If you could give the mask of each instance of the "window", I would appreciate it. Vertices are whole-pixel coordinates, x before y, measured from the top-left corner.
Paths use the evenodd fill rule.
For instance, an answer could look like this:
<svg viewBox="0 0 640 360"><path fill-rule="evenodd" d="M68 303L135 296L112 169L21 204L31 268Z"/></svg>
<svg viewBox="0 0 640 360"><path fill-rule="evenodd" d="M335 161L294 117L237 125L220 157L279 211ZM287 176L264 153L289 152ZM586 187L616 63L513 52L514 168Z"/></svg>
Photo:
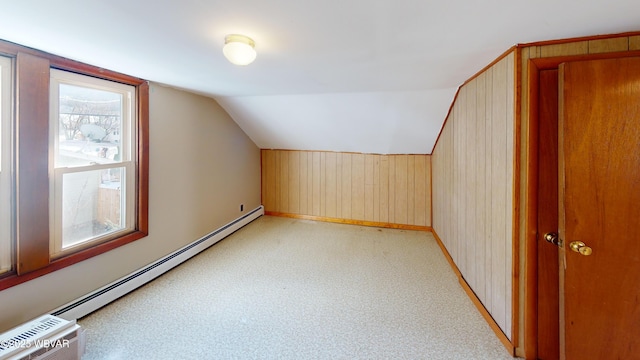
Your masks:
<svg viewBox="0 0 640 360"><path fill-rule="evenodd" d="M12 76L11 59L6 57L0 56L0 274L4 273L12 269L12 218L11 211L12 207L11 156L11 92Z"/></svg>
<svg viewBox="0 0 640 360"><path fill-rule="evenodd" d="M146 236L148 229L148 171L149 86L144 80L77 62L0 40L0 161L0 290L4 289L58 270Z"/></svg>
<svg viewBox="0 0 640 360"><path fill-rule="evenodd" d="M51 70L50 148L52 163L50 220L51 236L51 252L54 257L126 234L133 230L135 222L135 161L136 157L135 128L131 126L135 119L135 87L59 70Z"/></svg>

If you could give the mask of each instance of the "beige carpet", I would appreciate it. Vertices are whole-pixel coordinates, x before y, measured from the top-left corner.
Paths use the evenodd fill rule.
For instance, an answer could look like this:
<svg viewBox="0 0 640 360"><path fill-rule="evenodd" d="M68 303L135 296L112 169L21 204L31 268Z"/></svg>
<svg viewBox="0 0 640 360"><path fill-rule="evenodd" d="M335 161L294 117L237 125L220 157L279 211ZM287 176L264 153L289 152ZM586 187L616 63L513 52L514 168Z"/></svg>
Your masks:
<svg viewBox="0 0 640 360"><path fill-rule="evenodd" d="M463 291L431 234L423 232L386 229L323 223L265 216L260 218L192 259L149 284L80 320L79 324L87 330L87 352L83 359L423 359L512 359Z"/></svg>

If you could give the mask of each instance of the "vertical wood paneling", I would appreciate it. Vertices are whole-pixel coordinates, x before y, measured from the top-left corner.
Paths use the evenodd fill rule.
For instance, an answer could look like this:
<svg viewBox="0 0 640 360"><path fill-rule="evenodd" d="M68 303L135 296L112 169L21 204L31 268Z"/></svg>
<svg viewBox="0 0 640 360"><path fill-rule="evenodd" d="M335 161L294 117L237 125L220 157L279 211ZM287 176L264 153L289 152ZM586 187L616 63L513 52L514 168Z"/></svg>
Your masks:
<svg viewBox="0 0 640 360"><path fill-rule="evenodd" d="M407 225L431 226L430 155L384 155L305 151L262 150L262 180L263 202L267 211L335 218Z"/></svg>
<svg viewBox="0 0 640 360"><path fill-rule="evenodd" d="M394 190L395 198L395 223L406 224L408 220L408 206L407 202L408 200L407 195L408 187L407 170L408 164L407 155L399 155L395 157L395 192Z"/></svg>
<svg viewBox="0 0 640 360"><path fill-rule="evenodd" d="M443 234L441 238L449 250L451 247L451 242L453 238L453 221L448 217L453 213L454 203L452 199L454 192L454 186L453 165L454 157L453 148L454 144L453 131L453 124L455 120L455 112L452 112L447 118L446 125L442 131L442 161L439 161L440 167L432 172L434 177L441 176L440 187L432 189L433 193L440 195L434 203L434 215L439 215L440 227L434 229L442 229Z"/></svg>
<svg viewBox="0 0 640 360"><path fill-rule="evenodd" d="M275 209L282 209L281 202L281 189L282 185L281 178L281 152L274 152L274 164L275 162L274 174L276 182L274 199L275 203Z"/></svg>
<svg viewBox="0 0 640 360"><path fill-rule="evenodd" d="M319 152L313 152L312 155L312 178L313 176L312 183L312 206L311 215L320 216L321 202L321 157Z"/></svg>
<svg viewBox="0 0 640 360"><path fill-rule="evenodd" d="M309 213L309 195L310 191L309 182L309 170L308 153L300 153L299 156L300 182L300 192L299 197L300 201L300 205L299 214L305 214ZM263 154L270 152L262 150ZM268 211L271 208L265 207Z"/></svg>
<svg viewBox="0 0 640 360"><path fill-rule="evenodd" d="M515 57L512 52L460 89L432 157L433 175L433 226L468 284L509 339L512 335L512 241L513 208L514 104L515 88L514 65ZM565 49L545 48L546 53L568 51Z"/></svg>
<svg viewBox="0 0 640 360"><path fill-rule="evenodd" d="M342 195L342 170L343 166L342 162L343 158L343 153L336 153L336 181L337 195L336 208L337 218L344 218L342 214L342 204L343 200Z"/></svg>
<svg viewBox="0 0 640 360"><path fill-rule="evenodd" d="M506 111L506 119L505 150L506 158L505 162L506 166L505 185L505 219L505 238L511 240L503 243L505 258L505 269L514 269L513 260L518 255L513 253L514 249L514 222L517 221L514 217L514 200L515 193L514 189L515 169L515 140L516 132L515 122L516 120L515 87L511 85L516 83L515 75L516 71L515 63L517 59L514 52L505 59L507 67L506 72L506 86L511 88L506 91L507 98ZM505 324L513 324L513 313L512 304L510 297L513 293L513 286L514 272L505 271L505 299L508 303L505 307Z"/></svg>
<svg viewBox="0 0 640 360"><path fill-rule="evenodd" d="M320 193L319 197L320 207L319 216L326 216L326 205L327 199L329 195L326 188L326 153L322 152L320 154L320 188L319 186Z"/></svg>
<svg viewBox="0 0 640 360"><path fill-rule="evenodd" d="M373 211L373 221L380 222L380 203L381 199L380 194L380 155L372 155L373 161L373 179L374 183L373 196L373 204L371 204Z"/></svg>
<svg viewBox="0 0 640 360"><path fill-rule="evenodd" d="M365 208L365 154L352 154L352 182L351 186L352 190L352 212L351 219L364 220Z"/></svg>
<svg viewBox="0 0 640 360"><path fill-rule="evenodd" d="M493 142L493 120L492 122L493 110L492 96L493 90L493 75L494 69L492 68L487 70L486 74L485 91L485 149L486 153L485 176L485 185L486 203L484 204L486 229L485 238L485 280L485 290L486 296L484 303L487 309L491 309L493 305L493 278L492 274L493 270L492 261L493 261L492 242L493 232L492 213L493 193L494 187L492 182Z"/></svg>
<svg viewBox="0 0 640 360"><path fill-rule="evenodd" d="M492 227L493 231L492 244L492 279L494 299L491 312L496 322L504 324L506 319L506 299L510 299L510 294L506 294L505 273L506 262L505 255L505 243L511 244L510 237L505 233L507 217L506 204L506 167L507 169L506 158L507 141L506 137L507 97L506 93L509 89L507 82L507 70L505 61L500 61L494 69L493 76L492 102L493 106L492 118L493 124L492 153L492 183L501 184L501 188L495 190L492 197ZM511 274L511 268L508 273Z"/></svg>
<svg viewBox="0 0 640 360"><path fill-rule="evenodd" d="M425 159L425 188L424 190L425 194L423 198L425 198L425 208L424 225L428 226L432 226L432 196L431 192L432 186L431 184L432 180L432 173L431 169L432 165L432 156L426 156Z"/></svg>
<svg viewBox="0 0 640 360"><path fill-rule="evenodd" d="M388 209L389 211L389 222L393 223L397 223L396 217L395 212L396 214L396 204L395 200L396 194L396 178L395 174L396 170L396 156L389 156L389 173L388 177L389 181L389 185L388 189L389 193Z"/></svg>
<svg viewBox="0 0 640 360"><path fill-rule="evenodd" d="M640 36L632 36L630 37L629 38L629 50L640 50Z"/></svg>
<svg viewBox="0 0 640 360"><path fill-rule="evenodd" d="M276 170L277 172L275 157L276 159L276 153L272 151L262 151L261 155L262 163L262 198L263 204L266 209L273 209L277 208L276 201Z"/></svg>
<svg viewBox="0 0 640 360"><path fill-rule="evenodd" d="M353 219L352 212L352 154L348 153L344 153L342 160L342 218Z"/></svg>
<svg viewBox="0 0 640 360"><path fill-rule="evenodd" d="M588 53L589 43L588 41L582 41L569 44L559 44L540 46L540 57L549 57L562 56L579 55Z"/></svg>
<svg viewBox="0 0 640 360"><path fill-rule="evenodd" d="M466 261L468 272L468 283L473 288L478 288L478 275L475 271L477 259L476 249L484 250L478 246L477 233L477 227L475 215L477 208L477 199L478 195L472 190L476 188L477 167L466 168L465 190L465 222L466 226L465 237ZM476 164L476 156L478 145L476 128L477 120L476 116L477 100L477 81L474 80L468 84L467 89L466 105L465 140L466 146L469 150L465 152L465 164Z"/></svg>
<svg viewBox="0 0 640 360"><path fill-rule="evenodd" d="M314 181L313 162L313 152L308 152L306 155L307 161L306 159L307 179L307 213L309 214L313 212L313 185Z"/></svg>
<svg viewBox="0 0 640 360"><path fill-rule="evenodd" d="M426 225L428 213L426 208L431 206L431 202L427 194L427 190L429 187L430 172L428 170L428 157L414 157L415 167L414 180L415 178L414 189L414 194L413 204L415 209L414 212L415 225Z"/></svg>
<svg viewBox="0 0 640 360"><path fill-rule="evenodd" d="M465 196L468 194L464 187L465 175L465 166L464 157L466 153L466 141L465 137L466 124L465 119L467 99L467 87L460 89L459 97L455 107L454 138L455 144L455 153L454 153L456 168L454 184L455 184L454 197L454 206L453 213L458 217L458 226L452 227L454 243L453 245L454 259L463 274L467 274L467 268L464 233L467 228L465 222Z"/></svg>
<svg viewBox="0 0 640 360"><path fill-rule="evenodd" d="M623 37L619 38L602 39L594 40L589 40L589 53L593 54L598 53L626 51L629 49L629 42L627 37Z"/></svg>
<svg viewBox="0 0 640 360"><path fill-rule="evenodd" d="M284 151L280 153L280 179L281 183L280 194L280 206L284 212L289 212L289 200L288 202L289 194L289 151Z"/></svg>
<svg viewBox="0 0 640 360"><path fill-rule="evenodd" d="M392 222L389 218L389 156L381 156L380 161L379 179L380 185L380 202L378 207L379 209L379 222Z"/></svg>
<svg viewBox="0 0 640 360"><path fill-rule="evenodd" d="M415 224L416 222L415 216L416 204L415 205L416 198L415 175L416 161L414 156L407 156L407 169L406 173L407 181L407 198L406 202L407 212L407 217L406 224Z"/></svg>
<svg viewBox="0 0 640 360"><path fill-rule="evenodd" d="M326 159L325 169L326 173L325 184L324 188L325 194L325 200L326 204L325 211L323 216L337 218L337 172L336 166L337 157L336 153L325 153Z"/></svg>
<svg viewBox="0 0 640 360"><path fill-rule="evenodd" d="M365 157L364 174L365 178L364 191L364 199L365 197L364 206L365 206L364 213L364 220L369 221L374 221L374 208L375 188L374 167L375 159L375 155L367 154Z"/></svg>
<svg viewBox="0 0 640 360"><path fill-rule="evenodd" d="M289 152L289 170L288 174L289 178L288 180L289 184L288 191L289 208L289 212L294 213L300 213L300 153L294 152Z"/></svg>
<svg viewBox="0 0 640 360"><path fill-rule="evenodd" d="M486 168L488 160L486 153L486 146L487 138L485 134L487 120L486 105L487 100L486 77L486 72L475 79L476 85L476 124L475 131L476 135L475 154L476 171L475 176L476 180L474 190L476 194L476 212L475 216L476 232L476 261L475 266L476 278L475 276L476 284L475 291L479 299L483 300L486 299L486 285L487 281L486 272L486 265L487 259L483 252L485 251L489 235L486 231L486 212L484 207L488 200L485 187L486 179Z"/></svg>

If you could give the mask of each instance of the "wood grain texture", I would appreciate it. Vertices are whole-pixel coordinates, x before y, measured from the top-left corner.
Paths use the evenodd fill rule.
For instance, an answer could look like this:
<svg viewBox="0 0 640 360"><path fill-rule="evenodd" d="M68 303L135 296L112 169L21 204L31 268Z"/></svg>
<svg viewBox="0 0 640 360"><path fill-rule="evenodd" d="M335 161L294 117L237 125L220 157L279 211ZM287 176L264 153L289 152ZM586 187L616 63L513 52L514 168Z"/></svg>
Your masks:
<svg viewBox="0 0 640 360"><path fill-rule="evenodd" d="M561 358L572 359L596 358L601 359L624 359L636 357L640 350L637 333L640 322L640 261L638 255L640 251L640 231L636 223L640 214L640 194L637 190L640 177L640 125L640 104L637 100L640 96L640 57L564 63L560 66L559 157L559 191L560 207L559 234L564 241L564 264L560 272ZM568 242L580 240L593 248L593 255L583 256L568 249Z"/></svg>
<svg viewBox="0 0 640 360"><path fill-rule="evenodd" d="M136 91L138 103L138 158L137 189L138 187L137 206L138 211L137 224L138 231L145 235L148 235L149 227L149 153L150 146L149 141L150 134L149 133L149 83L145 81L139 84Z"/></svg>
<svg viewBox="0 0 640 360"><path fill-rule="evenodd" d="M312 162L311 181L312 185L311 198L311 214L318 216L321 212L321 206L322 184L322 178L321 153L312 153ZM292 196L300 196L293 192Z"/></svg>
<svg viewBox="0 0 640 360"><path fill-rule="evenodd" d="M396 196L396 179L395 175L396 167L396 157L389 157L389 168L388 179L389 183L388 188L388 194L389 198L388 203L388 214L390 223L397 223L396 218L396 204L395 200Z"/></svg>
<svg viewBox="0 0 640 360"><path fill-rule="evenodd" d="M373 205L379 208L379 214L380 212L379 221L382 222L390 222L389 217L389 157L385 156L380 156L379 183L379 205Z"/></svg>
<svg viewBox="0 0 640 360"><path fill-rule="evenodd" d="M374 221L374 191L375 187L374 168L375 155L367 154L365 157L364 180L365 178L364 191L364 219L368 221Z"/></svg>
<svg viewBox="0 0 640 360"><path fill-rule="evenodd" d="M380 165L381 161L380 160L380 156L376 155L373 155L373 202L371 205L373 209L373 221L380 222L380 204L381 200L380 195Z"/></svg>
<svg viewBox="0 0 640 360"><path fill-rule="evenodd" d="M382 155L310 151L262 150L262 197L265 210L271 212L314 216L324 218L354 220L381 223L412 225L426 227L431 226L431 167L430 155Z"/></svg>
<svg viewBox="0 0 640 360"><path fill-rule="evenodd" d="M16 78L17 82L17 114L18 121L17 162L17 229L16 264L18 276L49 265L49 208L47 200L49 196L48 160L49 146L49 60L25 53L18 53L17 58Z"/></svg>
<svg viewBox="0 0 640 360"><path fill-rule="evenodd" d="M432 156L433 166L433 226L465 281L507 338L512 338L513 272L513 192L515 84L514 68L515 54L511 53L466 84L460 90Z"/></svg>
<svg viewBox="0 0 640 360"><path fill-rule="evenodd" d="M538 88L537 78L531 79L530 72L537 67L529 63L533 61L542 69L557 69L560 62L610 57L614 53L618 56L623 55L624 42L628 43L628 52L640 50L640 35L636 33L561 40L520 45L521 55L520 112L521 140L519 148L521 156L520 183L521 191L528 195L523 197L519 221L522 225L517 242L521 249L520 264L522 271L519 278L525 295L519 315L521 330L524 341L519 342L517 354L524 357L531 358L536 356L538 339L538 312L537 295L538 257L536 244L529 246L538 231L537 214L537 181L530 180L537 177L537 170L538 139L534 131L530 131L532 126L537 127L537 103L532 106L530 101L536 101ZM547 264L551 259L541 266L554 266Z"/></svg>
<svg viewBox="0 0 640 360"><path fill-rule="evenodd" d="M589 41L583 41L570 43L556 44L550 45L540 46L540 57L548 57L563 56L578 55L588 53L589 45Z"/></svg>
<svg viewBox="0 0 640 360"><path fill-rule="evenodd" d="M593 40L589 40L589 54L612 52L626 51L629 50L629 41L627 37L622 37L620 38L603 39Z"/></svg>
<svg viewBox="0 0 640 360"><path fill-rule="evenodd" d="M289 185L288 192L288 205L289 211L294 212L300 212L300 196L296 196L300 193L300 154L296 153L291 153L288 160L288 165L289 169L288 176L289 177L288 181Z"/></svg>
<svg viewBox="0 0 640 360"><path fill-rule="evenodd" d="M310 167L308 167L309 160L308 159L308 154L300 154L299 158L300 162L299 166L300 168L300 191L299 195L300 201L300 212L307 212L309 208L310 188L309 181L310 177L309 175ZM276 171L273 163L269 164L271 165L267 165L267 171L272 174ZM263 156L270 153L269 157L273 157L274 152L267 152L269 153L262 152ZM270 207L274 207L276 204L271 203ZM263 188L263 197L264 199L265 193ZM275 182L275 178L269 181ZM266 202L262 203L267 207ZM273 166L273 167L269 169L269 166ZM265 180L263 176L263 183Z"/></svg>
<svg viewBox="0 0 640 360"><path fill-rule="evenodd" d="M279 202L280 206L285 212L289 212L289 152L284 152L279 154L280 162L280 177L282 180L281 186L279 188L280 192Z"/></svg>
<svg viewBox="0 0 640 360"><path fill-rule="evenodd" d="M326 199L324 207L321 209L321 213L325 213L327 217L337 217L337 178L337 157L335 153L324 153L325 160L323 169L324 179L325 177L324 185L321 186L323 192Z"/></svg>
<svg viewBox="0 0 640 360"><path fill-rule="evenodd" d="M352 218L354 219L365 220L365 158L364 154L352 154L352 181L351 185L352 197Z"/></svg>
<svg viewBox="0 0 640 360"><path fill-rule="evenodd" d="M442 251L444 255L458 279L463 289L474 305L487 322L489 326L494 332L509 354L514 355L515 353L515 348L510 339L506 337L501 328L492 317L485 307L482 302L463 276L441 239L435 231L436 230L431 230L437 243Z"/></svg>
<svg viewBox="0 0 640 360"><path fill-rule="evenodd" d="M511 273L506 273L509 278L505 279L506 293L511 299L511 305L505 314L506 318L505 323L511 324L511 340L513 344L517 344L519 340L519 318L518 313L520 306L519 277L519 244L517 240L519 228L519 216L520 194L519 189L516 185L519 180L519 169L518 152L520 140L519 131L519 121L520 117L518 112L519 100L519 68L520 52L516 49L511 60L506 62L506 82L511 88L506 90L506 142L505 146L506 162L512 166L507 166L505 180L510 186L505 190L506 208L506 216L511 219L505 223L506 228L505 235L510 238L510 243L505 245L505 254L511 254L505 258L505 267L511 269Z"/></svg>
<svg viewBox="0 0 640 360"><path fill-rule="evenodd" d="M539 81L538 124L539 143L538 154L538 230L537 246L538 268L537 281L538 303L537 356L542 359L559 358L559 337L558 280L559 272L557 247L543 240L544 234L548 232L557 232L558 226L558 70L545 70L540 73Z"/></svg>

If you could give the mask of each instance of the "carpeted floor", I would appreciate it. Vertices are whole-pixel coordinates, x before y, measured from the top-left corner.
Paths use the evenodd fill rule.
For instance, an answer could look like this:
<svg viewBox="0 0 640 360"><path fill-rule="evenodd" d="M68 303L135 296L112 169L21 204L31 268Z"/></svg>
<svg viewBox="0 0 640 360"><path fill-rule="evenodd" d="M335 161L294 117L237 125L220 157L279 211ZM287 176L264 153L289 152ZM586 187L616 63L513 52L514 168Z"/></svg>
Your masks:
<svg viewBox="0 0 640 360"><path fill-rule="evenodd" d="M87 331L87 352L83 359L446 359L512 359L468 298L430 233L333 224L264 216L185 263L136 291L78 321Z"/></svg>

